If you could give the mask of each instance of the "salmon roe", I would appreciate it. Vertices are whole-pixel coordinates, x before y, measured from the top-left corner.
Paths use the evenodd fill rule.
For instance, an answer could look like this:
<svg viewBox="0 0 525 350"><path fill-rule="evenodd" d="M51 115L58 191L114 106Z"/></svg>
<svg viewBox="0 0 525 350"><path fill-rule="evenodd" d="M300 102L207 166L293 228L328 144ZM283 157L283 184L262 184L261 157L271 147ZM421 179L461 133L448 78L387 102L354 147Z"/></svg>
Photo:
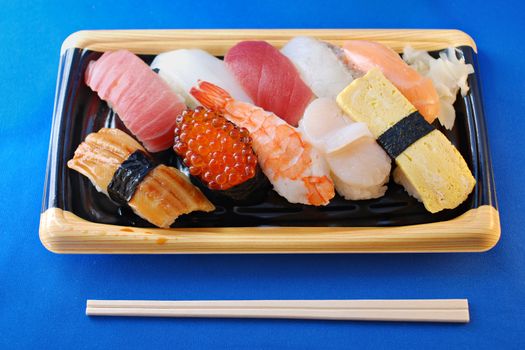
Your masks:
<svg viewBox="0 0 525 350"><path fill-rule="evenodd" d="M246 128L240 128L214 112L203 107L198 107L194 110L185 110L176 120L174 149L177 154L182 157L185 165L189 167L190 174L199 177L211 190L225 190L244 182L256 175L257 159L252 147L252 140Z"/></svg>

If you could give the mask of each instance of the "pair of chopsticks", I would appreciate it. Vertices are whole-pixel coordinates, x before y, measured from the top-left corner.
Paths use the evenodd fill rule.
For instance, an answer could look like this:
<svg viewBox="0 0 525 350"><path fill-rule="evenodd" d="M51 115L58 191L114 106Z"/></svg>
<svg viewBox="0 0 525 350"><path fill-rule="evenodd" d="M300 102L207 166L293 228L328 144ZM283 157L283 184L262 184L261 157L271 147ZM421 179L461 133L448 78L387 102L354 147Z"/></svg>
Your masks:
<svg viewBox="0 0 525 350"><path fill-rule="evenodd" d="M127 316L150 317L166 317L233 318L268 318L371 321L441 322L469 323L469 312L467 299L428 299L426 300L242 300L220 301L170 301L126 300L87 300L86 314L90 316Z"/></svg>

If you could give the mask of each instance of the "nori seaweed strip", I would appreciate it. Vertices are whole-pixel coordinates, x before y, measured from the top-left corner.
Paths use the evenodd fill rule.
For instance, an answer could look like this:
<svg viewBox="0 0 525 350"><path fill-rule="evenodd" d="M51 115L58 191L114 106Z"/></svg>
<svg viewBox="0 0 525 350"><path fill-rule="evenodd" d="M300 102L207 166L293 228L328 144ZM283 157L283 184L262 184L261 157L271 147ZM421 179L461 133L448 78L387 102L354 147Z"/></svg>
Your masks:
<svg viewBox="0 0 525 350"><path fill-rule="evenodd" d="M260 202L264 200L272 186L266 175L262 171L259 165L257 164L255 176L226 190L212 190L201 180L199 176L194 176L190 174L188 166L183 161L180 156L177 156L173 162L173 166L190 178L191 182L200 189L209 199L212 198L215 200L223 201L225 199L229 201L233 201L237 204L252 204Z"/></svg>
<svg viewBox="0 0 525 350"><path fill-rule="evenodd" d="M142 151L137 150L128 157L119 167L115 172L111 181L107 189L109 195L111 199L120 204L127 204L134 194L137 187L147 174L156 167L156 166L147 154Z"/></svg>
<svg viewBox="0 0 525 350"><path fill-rule="evenodd" d="M425 120L417 110L399 121L393 126L384 132L377 140L377 141L390 157L394 159L406 150L407 148L418 140L434 130L434 127Z"/></svg>

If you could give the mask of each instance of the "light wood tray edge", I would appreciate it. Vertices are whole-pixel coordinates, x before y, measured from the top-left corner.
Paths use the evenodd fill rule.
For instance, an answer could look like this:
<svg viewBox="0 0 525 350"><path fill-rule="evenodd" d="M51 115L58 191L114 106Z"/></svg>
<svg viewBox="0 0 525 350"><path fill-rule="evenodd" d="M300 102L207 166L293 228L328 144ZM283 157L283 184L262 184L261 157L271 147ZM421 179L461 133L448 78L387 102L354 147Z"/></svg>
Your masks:
<svg viewBox="0 0 525 350"><path fill-rule="evenodd" d="M49 250L56 253L145 254L206 253L368 253L389 252L393 253L420 252L479 252L488 250L495 246L500 236L500 224L498 211L492 206L485 205L469 211L453 220L427 224L393 227L264 227L230 228L165 229L127 227L89 222L69 212L56 208L51 208L41 214L40 229L40 238L43 245Z"/></svg>
<svg viewBox="0 0 525 350"><path fill-rule="evenodd" d="M111 50L126 49L139 54L157 54L164 51L186 48L198 48L206 50L215 55L224 55L230 47L243 40L265 40L277 47L282 47L291 37L302 35L313 36L340 46L343 41L353 39L377 41L389 46L400 53L406 44L410 44L415 48L429 51L442 49L452 46L471 46L477 53L477 48L473 39L463 31L452 29L218 29L198 30L193 30L84 30L73 33L63 41L61 53L70 48L79 48L102 52Z"/></svg>

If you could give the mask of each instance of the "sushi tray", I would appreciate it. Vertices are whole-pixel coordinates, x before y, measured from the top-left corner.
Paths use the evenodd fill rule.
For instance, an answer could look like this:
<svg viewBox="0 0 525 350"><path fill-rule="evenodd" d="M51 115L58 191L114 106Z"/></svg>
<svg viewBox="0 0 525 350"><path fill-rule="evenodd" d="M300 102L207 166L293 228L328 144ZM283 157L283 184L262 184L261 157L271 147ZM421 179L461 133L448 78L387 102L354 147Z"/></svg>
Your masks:
<svg viewBox="0 0 525 350"><path fill-rule="evenodd" d="M476 45L470 36L458 30L295 29L291 30L129 30L79 31L69 36L62 44L39 235L43 246L55 253L146 254L203 253L352 253L401 252L479 252L491 249L500 239L500 225L480 87Z"/></svg>

